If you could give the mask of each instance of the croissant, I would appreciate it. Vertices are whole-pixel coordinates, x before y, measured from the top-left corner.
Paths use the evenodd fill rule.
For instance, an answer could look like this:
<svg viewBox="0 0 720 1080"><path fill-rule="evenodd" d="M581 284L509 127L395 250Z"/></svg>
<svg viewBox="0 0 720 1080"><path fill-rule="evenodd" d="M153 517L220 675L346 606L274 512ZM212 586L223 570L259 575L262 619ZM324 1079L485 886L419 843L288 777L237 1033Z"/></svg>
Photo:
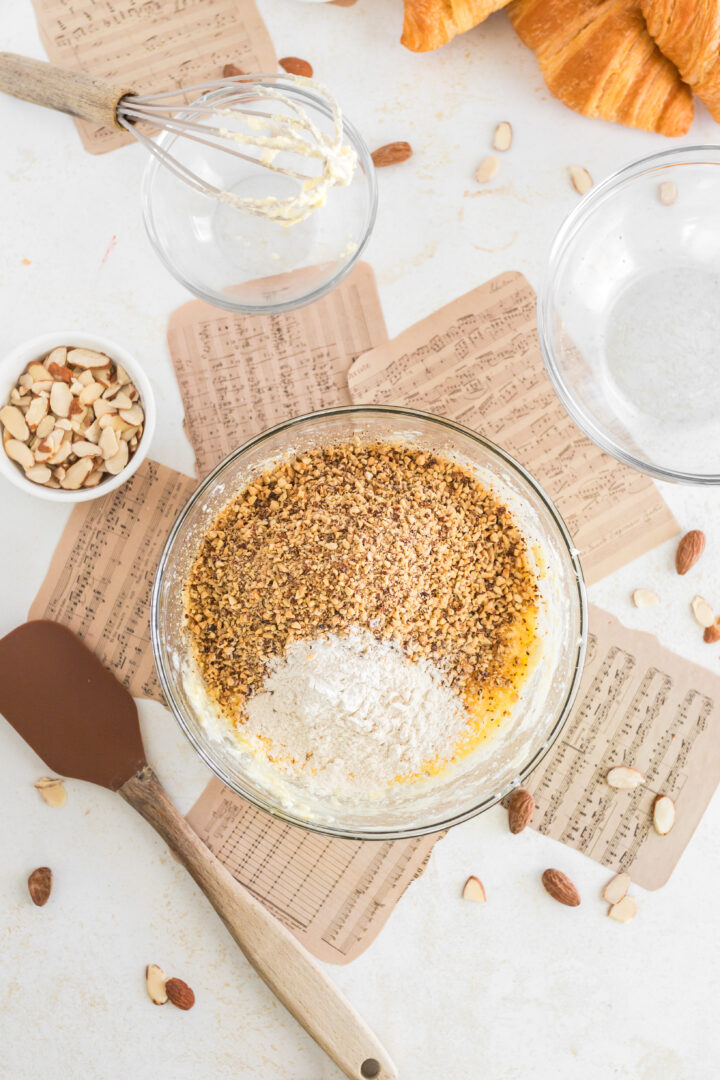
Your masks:
<svg viewBox="0 0 720 1080"><path fill-rule="evenodd" d="M401 41L410 50L418 52L436 49L449 41L457 34L468 30L483 21L492 13L506 6L511 0L404 0L404 23Z"/></svg>
<svg viewBox="0 0 720 1080"><path fill-rule="evenodd" d="M685 135L691 125L693 114L692 93L671 61L664 56L649 34L637 0L513 0L508 11L514 27L523 42L536 52L542 73L549 88L563 103L580 113L671 136ZM670 5L683 0L668 0Z"/></svg>
<svg viewBox="0 0 720 1080"><path fill-rule="evenodd" d="M675 64L683 78L706 105L714 119L720 123L720 0L640 0L640 4L649 32L664 55Z"/></svg>

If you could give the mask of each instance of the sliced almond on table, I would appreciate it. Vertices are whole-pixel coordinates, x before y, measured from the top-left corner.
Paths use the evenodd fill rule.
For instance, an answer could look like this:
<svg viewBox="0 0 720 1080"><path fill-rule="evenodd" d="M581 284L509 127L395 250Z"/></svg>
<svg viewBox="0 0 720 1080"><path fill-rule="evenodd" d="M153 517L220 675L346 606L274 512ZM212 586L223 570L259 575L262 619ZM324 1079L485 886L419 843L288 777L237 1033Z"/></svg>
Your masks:
<svg viewBox="0 0 720 1080"><path fill-rule="evenodd" d="M50 867L38 867L29 875L28 882L28 888L31 899L36 906L44 906L49 898L51 892L53 877Z"/></svg>
<svg viewBox="0 0 720 1080"><path fill-rule="evenodd" d="M77 366L86 369L104 368L108 366L110 362L109 358L105 355L95 351L82 348L77 348L68 350L67 359L68 366Z"/></svg>
<svg viewBox="0 0 720 1080"><path fill-rule="evenodd" d="M12 438L5 443L5 451L8 457L17 463L26 471L34 466L35 460L33 453L25 443Z"/></svg>
<svg viewBox="0 0 720 1080"><path fill-rule="evenodd" d="M622 872L611 879L605 887L602 893L603 898L611 905L619 903L625 896L631 883L630 873Z"/></svg>
<svg viewBox="0 0 720 1080"><path fill-rule="evenodd" d="M26 441L29 436L28 424L22 412L17 406L9 404L0 409L0 421L13 438L22 442Z"/></svg>
<svg viewBox="0 0 720 1080"><path fill-rule="evenodd" d="M73 397L72 393L69 386L62 382L53 382L50 394L50 407L57 417L67 418Z"/></svg>
<svg viewBox="0 0 720 1080"><path fill-rule="evenodd" d="M575 885L562 871L555 869L546 869L542 875L542 883L549 895L558 902L568 906L579 906L581 902L580 895Z"/></svg>
<svg viewBox="0 0 720 1080"><path fill-rule="evenodd" d="M633 602L636 607L654 606L660 604L660 597L653 591L646 589L635 589L632 594L632 598Z"/></svg>
<svg viewBox="0 0 720 1080"><path fill-rule="evenodd" d="M616 789L623 790L631 790L646 782L646 778L643 773L636 769L628 766L617 766L610 769L606 778L608 785Z"/></svg>
<svg viewBox="0 0 720 1080"><path fill-rule="evenodd" d="M476 181L482 183L489 182L498 172L500 168L500 162L496 155L490 155L483 160L478 167L475 174Z"/></svg>
<svg viewBox="0 0 720 1080"><path fill-rule="evenodd" d="M462 899L482 903L486 903L486 895L484 887L481 881L475 876L470 876L465 883L462 894Z"/></svg>
<svg viewBox="0 0 720 1080"><path fill-rule="evenodd" d="M703 640L707 643L713 644L720 640L720 624L717 619L716 622L711 626L705 628L703 635Z"/></svg>
<svg viewBox="0 0 720 1080"><path fill-rule="evenodd" d="M700 530L693 529L687 532L680 540L676 551L675 562L676 571L680 575L687 573L699 560L706 546L706 535Z"/></svg>
<svg viewBox="0 0 720 1080"><path fill-rule="evenodd" d="M226 63L223 68L222 74L224 78L231 78L245 75L246 73L236 65L232 63Z"/></svg>
<svg viewBox="0 0 720 1080"><path fill-rule="evenodd" d="M57 808L62 806L66 802L67 794L63 780L59 778L49 777L42 777L33 784L39 792L43 799L49 806Z"/></svg>
<svg viewBox="0 0 720 1080"><path fill-rule="evenodd" d="M146 968L146 988L149 996L152 1002L157 1005L161 1005L167 1002L168 998L166 987L167 977L162 968L155 964L149 964Z"/></svg>
<svg viewBox="0 0 720 1080"><path fill-rule="evenodd" d="M715 616L710 604L702 597L696 594L691 603L692 612L699 625L705 628L712 626L715 621Z"/></svg>
<svg viewBox="0 0 720 1080"><path fill-rule="evenodd" d="M616 921L623 923L627 923L633 919L637 913L638 909L638 904L636 900L633 896L626 895L618 902L612 905L608 912L608 916Z"/></svg>
<svg viewBox="0 0 720 1080"><path fill-rule="evenodd" d="M84 481L93 470L93 460L88 457L83 457L74 462L67 470L64 478L61 482L61 487L66 490L76 490L80 488Z"/></svg>
<svg viewBox="0 0 720 1080"><path fill-rule="evenodd" d="M502 152L509 150L512 144L513 136L513 129L509 122L503 121L496 126L492 145L495 150Z"/></svg>
<svg viewBox="0 0 720 1080"><path fill-rule="evenodd" d="M676 812L675 804L669 796L661 794L656 797L653 806L653 825L657 833L662 836L667 835L672 829L675 822Z"/></svg>
<svg viewBox="0 0 720 1080"><path fill-rule="evenodd" d="M574 188L578 194L583 195L587 193L593 186L593 180L590 174L586 168L578 166L569 166L569 172L571 181Z"/></svg>

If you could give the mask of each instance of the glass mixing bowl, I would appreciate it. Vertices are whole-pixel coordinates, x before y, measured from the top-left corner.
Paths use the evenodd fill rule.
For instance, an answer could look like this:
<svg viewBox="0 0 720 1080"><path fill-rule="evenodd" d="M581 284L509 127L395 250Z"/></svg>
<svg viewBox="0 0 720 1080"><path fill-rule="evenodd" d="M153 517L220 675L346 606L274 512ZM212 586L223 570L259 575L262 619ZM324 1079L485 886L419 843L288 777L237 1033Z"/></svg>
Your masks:
<svg viewBox="0 0 720 1080"><path fill-rule="evenodd" d="M165 698L192 745L211 769L233 791L281 819L328 835L360 839L393 839L437 831L464 820L492 806L540 762L564 726L578 687L585 652L587 613L581 568L567 530L554 505L533 478L501 449L468 428L433 415L399 407L361 406L331 409L288 421L255 437L231 454L203 481L180 514L166 542L155 580L152 599L151 631L154 654ZM183 617L183 586L205 532L224 505L251 480L288 456L356 437L367 442L380 441L407 444L454 458L470 467L507 504L531 546L542 578L541 626L545 641L545 654L531 674L512 713L489 739L443 776L420 784L394 785L385 797L342 807L311 795L287 782L291 802L268 790L222 738L212 738L197 716L183 678L189 652Z"/></svg>
<svg viewBox="0 0 720 1080"><path fill-rule="evenodd" d="M576 423L602 449L628 465L663 480L702 484L720 484L720 335L720 146L696 146L662 152L627 166L590 191L565 221L554 242L539 307L539 336L546 367L559 398Z"/></svg>
<svg viewBox="0 0 720 1080"><path fill-rule="evenodd" d="M151 155L145 170L141 188L147 234L164 265L188 290L215 306L251 314L274 313L292 309L317 299L338 285L357 261L371 236L377 209L376 172L366 145L354 126L343 117L345 139L355 150L359 158L351 184L329 188L326 204L292 227L257 217L192 188ZM298 189L296 181L256 164L165 131L154 140L162 151L171 151L184 167L219 189L252 198L292 196ZM332 111L322 94L286 79L263 83L297 102L323 133L332 130ZM179 115L185 120L242 129L227 116L198 115L191 110ZM248 111L283 112L283 104L265 99L242 106ZM228 90L218 90L198 99L221 107ZM288 158L287 163L297 168L297 158ZM305 171L318 167L309 160Z"/></svg>

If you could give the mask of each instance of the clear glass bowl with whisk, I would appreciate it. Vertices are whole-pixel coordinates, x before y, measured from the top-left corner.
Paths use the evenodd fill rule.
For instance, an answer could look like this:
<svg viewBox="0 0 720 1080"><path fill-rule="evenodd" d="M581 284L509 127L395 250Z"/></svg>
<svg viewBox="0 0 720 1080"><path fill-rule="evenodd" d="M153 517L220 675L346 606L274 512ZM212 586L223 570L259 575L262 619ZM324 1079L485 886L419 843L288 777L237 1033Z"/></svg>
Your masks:
<svg viewBox="0 0 720 1080"><path fill-rule="evenodd" d="M360 257L371 235L377 208L377 190L374 166L365 142L350 121L343 117L345 141L357 152L357 165L350 185L330 187L325 204L296 225L287 225L255 216L193 188L151 156L145 170L142 186L143 216L149 237L164 266L188 289L202 299L221 308L253 314L277 313L307 304L335 288ZM182 166L219 189L241 196L285 198L298 190L297 181L239 157L165 131L154 139L160 150L172 154ZM314 87L279 75L273 82L264 76L262 86L276 89L298 104L323 133L332 130L333 116L329 100ZM182 120L247 131L230 117L194 112L190 109L177 115ZM265 99L242 105L247 111L282 112L282 103ZM229 90L213 90L195 104L215 104L222 109ZM318 163L305 158L300 163L307 174L318 170ZM292 166L298 169L298 158L292 157Z"/></svg>

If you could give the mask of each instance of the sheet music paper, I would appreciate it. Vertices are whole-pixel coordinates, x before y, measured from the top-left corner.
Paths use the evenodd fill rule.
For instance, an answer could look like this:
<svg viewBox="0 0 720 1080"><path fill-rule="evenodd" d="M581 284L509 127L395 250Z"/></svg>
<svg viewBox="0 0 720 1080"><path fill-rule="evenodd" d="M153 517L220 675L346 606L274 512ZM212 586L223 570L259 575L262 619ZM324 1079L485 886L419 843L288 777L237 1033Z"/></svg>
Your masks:
<svg viewBox="0 0 720 1080"><path fill-rule="evenodd" d="M490 437L525 465L555 500L581 553L586 580L591 584L676 534L680 529L651 480L609 458L579 431L559 402L545 372L536 334L536 295L522 275L510 271L466 294L400 334L392 341L360 357L349 373L350 394L356 403L389 403L413 406L454 419Z"/></svg>
<svg viewBox="0 0 720 1080"><path fill-rule="evenodd" d="M423 873L438 835L393 842L365 842L328 838L282 823L236 796L215 778L186 817L189 823L235 878L248 888L317 958L336 964L348 963L362 953L380 932L408 885Z"/></svg>
<svg viewBox="0 0 720 1080"><path fill-rule="evenodd" d="M253 0L72 0L33 0L40 38L51 62L63 67L78 69L131 88L139 94L179 89L221 78L224 65L230 61L249 73L272 73L278 68L273 44ZM79 120L75 122L85 149L92 153L103 153L134 141L130 134ZM178 93L179 104L189 99Z"/></svg>
<svg viewBox="0 0 720 1080"><path fill-rule="evenodd" d="M543 833L574 847L616 872L628 871L635 882L651 890L665 884L696 828L720 780L720 677L662 647L653 635L624 627L615 617L591 605L587 660L575 708L555 747L526 782L538 805L530 824ZM677 807L676 823L669 835L660 837L652 827L652 805L657 794L671 795ZM629 791L614 790L605 782L609 769L622 763L643 771L648 783Z"/></svg>
<svg viewBox="0 0 720 1080"><path fill-rule="evenodd" d="M154 665L149 634L149 610L152 585L162 548L173 521L197 485L197 481L151 460L146 460L124 485L102 498L75 505L56 549L44 581L29 611L28 619L52 619L72 629L135 697L163 700Z"/></svg>
<svg viewBox="0 0 720 1080"><path fill-rule="evenodd" d="M347 383L347 371L359 354L388 339L372 267L359 262L338 289L310 305L286 313L250 317L220 310L200 300L192 300L171 314L168 333L169 347L185 407L185 427L195 451L198 476L203 476L236 447L255 434L290 417L332 406L351 403Z"/></svg>

